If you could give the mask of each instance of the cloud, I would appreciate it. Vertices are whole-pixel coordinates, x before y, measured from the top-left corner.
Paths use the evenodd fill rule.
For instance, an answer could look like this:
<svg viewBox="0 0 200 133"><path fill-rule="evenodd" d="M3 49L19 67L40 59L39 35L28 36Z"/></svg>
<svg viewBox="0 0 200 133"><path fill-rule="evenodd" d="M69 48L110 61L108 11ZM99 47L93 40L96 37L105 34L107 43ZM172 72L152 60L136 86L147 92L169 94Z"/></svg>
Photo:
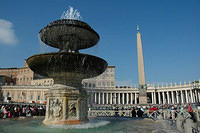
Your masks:
<svg viewBox="0 0 200 133"><path fill-rule="evenodd" d="M16 36L13 28L13 24L9 21L8 20L0 19L0 44L4 44L11 45L15 44L19 41L18 40Z"/></svg>

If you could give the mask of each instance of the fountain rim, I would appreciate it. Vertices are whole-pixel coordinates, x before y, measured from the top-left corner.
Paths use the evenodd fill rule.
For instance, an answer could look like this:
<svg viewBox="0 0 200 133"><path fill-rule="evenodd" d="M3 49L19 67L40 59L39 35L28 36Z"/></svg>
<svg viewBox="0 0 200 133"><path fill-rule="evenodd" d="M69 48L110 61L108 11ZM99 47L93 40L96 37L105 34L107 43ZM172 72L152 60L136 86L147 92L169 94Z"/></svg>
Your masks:
<svg viewBox="0 0 200 133"><path fill-rule="evenodd" d="M83 28L87 29L87 30L91 31L96 34L96 35L99 41L100 37L99 34L89 25L85 22L80 20L72 19L58 19L56 20L51 22L39 31L39 35L40 35L42 31L46 29L47 27L51 27L59 25L65 25L72 26L76 25L76 27ZM72 24L62 23L64 24L60 23L55 23L60 21L70 21L77 22L83 24L84 24L84 26L78 25L71 23Z"/></svg>
<svg viewBox="0 0 200 133"><path fill-rule="evenodd" d="M64 54L79 55L82 55L89 56L93 57L98 58L105 61L107 63L104 59L97 56L92 55L83 53L79 53L67 52L49 52L47 53L35 54L31 56L24 60L28 61L30 58L43 55L56 55L56 54L58 55L61 54L59 55Z"/></svg>
<svg viewBox="0 0 200 133"><path fill-rule="evenodd" d="M36 62L41 59L44 58L44 61L48 61L46 59L50 58L55 56L57 58L59 56L74 58L75 57L79 57L83 58L85 57L92 58L96 60L98 60L99 63L98 64L102 66L102 69L92 69L91 72L93 71L96 72L91 75L89 73L89 75L85 73L82 73L82 71L79 72L79 76L81 74L85 77L81 79L85 79L95 77L101 74L105 71L108 66L107 60L106 62L103 58L102 58L95 56L87 54L78 53L64 52L59 53L57 52L49 52L51 53L37 54L33 55L26 59L26 61L28 65L29 68L30 66L30 69L39 74L43 76L51 77L52 78L56 78L49 75L49 73L50 75L52 71L47 71L49 72L45 71L48 73L42 73L44 72L43 69L39 70L40 71L35 71L35 68L37 67L32 67L34 62L36 61ZM70 67L69 70L65 71L62 72L71 72L71 71ZM61 74L60 77L63 77ZM87 62L88 59L85 61ZM76 59L75 62L77 62ZM36 64L38 64L37 62ZM90 64L89 62L91 61L88 62Z"/></svg>

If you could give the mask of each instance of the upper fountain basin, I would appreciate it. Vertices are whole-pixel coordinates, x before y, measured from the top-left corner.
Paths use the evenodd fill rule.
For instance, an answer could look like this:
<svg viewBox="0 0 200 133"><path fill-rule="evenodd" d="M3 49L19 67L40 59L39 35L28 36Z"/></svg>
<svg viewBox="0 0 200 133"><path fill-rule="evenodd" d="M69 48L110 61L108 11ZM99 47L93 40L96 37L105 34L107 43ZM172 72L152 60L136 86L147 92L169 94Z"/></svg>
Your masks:
<svg viewBox="0 0 200 133"><path fill-rule="evenodd" d="M62 20L57 20L52 22L49 24L39 32L39 36L41 40L42 41L46 44L53 47L58 48L62 50L65 49L73 51L77 51L76 50L88 48L94 46L99 40L99 35L86 23L78 20L70 19L60 19Z"/></svg>
<svg viewBox="0 0 200 133"><path fill-rule="evenodd" d="M74 53L70 53L65 52L61 53L52 53L40 54L34 55L28 58L26 61L31 70L32 70L36 73L47 77L52 78L58 83L67 84L71 84L68 82L73 82L80 81L81 83L81 80L87 78L91 78L99 75L104 72L108 65L106 61L98 57L89 55L88 54Z"/></svg>

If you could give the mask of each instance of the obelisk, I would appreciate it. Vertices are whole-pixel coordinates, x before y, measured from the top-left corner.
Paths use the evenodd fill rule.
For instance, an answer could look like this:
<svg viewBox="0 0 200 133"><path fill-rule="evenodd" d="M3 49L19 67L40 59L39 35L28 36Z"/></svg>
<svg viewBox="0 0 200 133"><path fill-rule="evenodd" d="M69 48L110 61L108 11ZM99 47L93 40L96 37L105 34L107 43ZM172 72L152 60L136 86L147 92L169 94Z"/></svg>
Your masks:
<svg viewBox="0 0 200 133"><path fill-rule="evenodd" d="M143 51L142 46L141 35L139 31L139 27L137 24L137 48L138 62L138 66L139 82L139 104L143 105L147 104L147 95L146 91L147 89L145 81L144 63L143 58Z"/></svg>

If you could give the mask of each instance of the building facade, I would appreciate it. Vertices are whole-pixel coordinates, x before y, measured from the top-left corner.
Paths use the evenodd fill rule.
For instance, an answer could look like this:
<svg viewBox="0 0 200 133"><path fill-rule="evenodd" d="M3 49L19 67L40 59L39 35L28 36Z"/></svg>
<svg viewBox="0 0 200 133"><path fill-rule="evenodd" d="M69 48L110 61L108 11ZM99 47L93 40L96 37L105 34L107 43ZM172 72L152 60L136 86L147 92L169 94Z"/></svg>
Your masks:
<svg viewBox="0 0 200 133"><path fill-rule="evenodd" d="M0 69L0 81L5 83L0 85L0 99L5 102L7 101L8 97L10 97L12 102L21 102L28 103L32 102L41 103L45 103L46 101L45 93L50 89L53 84L53 79L41 79L35 78L34 74L26 65L22 68L14 68ZM82 82L83 86L87 91L89 96L88 101L90 107L101 106L114 106L112 105L121 106L134 106L139 104L139 92L138 88L134 87L124 86L116 86L115 79L115 66L108 66L105 72L98 76L90 79L84 79ZM187 83L179 84L173 84L162 86L147 85L147 98L149 104L179 104L196 103L200 103L200 91L199 89L200 81L196 81ZM11 78L7 81L5 78L1 78L2 76ZM16 81L11 84L10 80L11 81Z"/></svg>
<svg viewBox="0 0 200 133"><path fill-rule="evenodd" d="M17 68L0 68L0 77L1 77L0 81L0 85L30 85L32 80L34 79L36 75L34 75L33 71L30 69L26 63L25 61L24 66L25 67Z"/></svg>

